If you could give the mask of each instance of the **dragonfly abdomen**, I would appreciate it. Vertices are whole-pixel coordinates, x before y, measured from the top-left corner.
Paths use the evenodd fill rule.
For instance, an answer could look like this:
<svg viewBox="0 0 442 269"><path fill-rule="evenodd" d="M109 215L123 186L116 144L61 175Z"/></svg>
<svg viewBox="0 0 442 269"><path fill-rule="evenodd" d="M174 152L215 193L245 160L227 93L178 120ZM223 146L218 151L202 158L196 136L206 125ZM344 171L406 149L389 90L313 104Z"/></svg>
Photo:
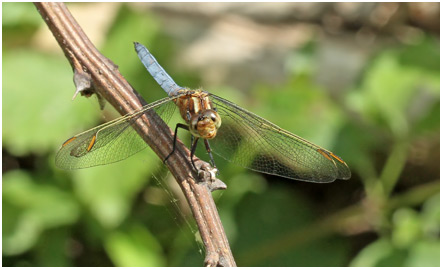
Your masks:
<svg viewBox="0 0 442 269"><path fill-rule="evenodd" d="M152 76L156 81L166 92L170 96L174 95L178 91L181 89L167 73L161 66L155 58L149 51L146 47L141 44L137 42L134 42L135 48L139 58L143 64Z"/></svg>

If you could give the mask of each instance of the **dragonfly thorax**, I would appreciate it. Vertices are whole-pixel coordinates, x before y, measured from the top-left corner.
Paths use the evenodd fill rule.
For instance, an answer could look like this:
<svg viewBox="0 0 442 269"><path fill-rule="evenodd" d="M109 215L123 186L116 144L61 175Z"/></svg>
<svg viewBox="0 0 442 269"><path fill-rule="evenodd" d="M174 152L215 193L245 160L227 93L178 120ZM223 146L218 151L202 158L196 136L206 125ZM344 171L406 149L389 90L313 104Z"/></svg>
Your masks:
<svg viewBox="0 0 442 269"><path fill-rule="evenodd" d="M189 128L192 135L206 139L211 139L215 137L218 129L221 125L221 119L217 112L211 109L207 109L197 114L192 115L189 122L190 128Z"/></svg>

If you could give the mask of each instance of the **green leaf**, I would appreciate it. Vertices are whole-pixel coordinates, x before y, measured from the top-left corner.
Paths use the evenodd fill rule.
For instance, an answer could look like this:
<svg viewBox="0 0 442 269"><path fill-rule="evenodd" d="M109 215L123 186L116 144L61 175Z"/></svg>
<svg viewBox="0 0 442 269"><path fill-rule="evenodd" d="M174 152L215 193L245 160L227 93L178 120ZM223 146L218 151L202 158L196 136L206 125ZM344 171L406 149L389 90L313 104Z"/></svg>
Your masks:
<svg viewBox="0 0 442 269"><path fill-rule="evenodd" d="M393 52L385 52L375 59L372 65L368 70L362 83L361 89L352 92L348 100L349 105L362 114L368 122L381 126L384 125L397 137L405 137L413 131L414 126L433 114L433 106L438 105L439 98L440 80L438 74L429 72L425 69L418 67L412 67L401 65L397 54Z"/></svg>
<svg viewBox="0 0 442 269"><path fill-rule="evenodd" d="M427 35L421 41L415 44L401 48L399 53L401 64L408 66L418 67L423 69L429 72L440 73L440 44L439 38Z"/></svg>
<svg viewBox="0 0 442 269"><path fill-rule="evenodd" d="M104 245L109 256L116 266L123 267L146 267L165 266L164 258L161 253L161 248L159 244L151 233L141 225L134 224L127 228L113 232L109 234Z"/></svg>
<svg viewBox="0 0 442 269"><path fill-rule="evenodd" d="M354 267L370 267L377 266L379 262L392 254L394 250L391 244L388 240L382 238L368 245L360 251L352 261L351 261L349 266ZM398 266L400 265L395 265Z"/></svg>
<svg viewBox="0 0 442 269"><path fill-rule="evenodd" d="M35 6L31 3L25 3L2 3L2 33L3 39L2 48L16 48L22 45L27 45L33 41L33 38L38 29L43 23L41 16L39 15ZM23 77L28 74L22 73ZM6 79L4 75L2 79ZM5 66L3 64L3 71Z"/></svg>
<svg viewBox="0 0 442 269"><path fill-rule="evenodd" d="M413 245L406 260L405 266L414 267L440 267L440 244L439 240L433 240L431 241L422 241L417 243Z"/></svg>
<svg viewBox="0 0 442 269"><path fill-rule="evenodd" d="M339 107L328 98L325 92L315 85L311 77L306 75L298 76L276 90L272 87L265 87L261 86L254 92L255 98L260 104L249 110L262 117L289 131L306 139L320 146L330 149L334 146L338 135L342 128L345 121L343 114Z"/></svg>
<svg viewBox="0 0 442 269"><path fill-rule="evenodd" d="M155 170L159 167L161 162L151 149L147 149L142 151L127 159L119 162L107 165L72 171L74 185L76 194L83 203L88 207L92 214L99 222L103 226L107 228L114 228L121 224L130 212L134 197L140 191L143 184L145 184Z"/></svg>
<svg viewBox="0 0 442 269"><path fill-rule="evenodd" d="M91 103L84 98L76 98L75 103L71 101L75 88L72 81L72 72L66 59L58 57L54 57L24 50L3 51L3 105L2 109L3 117L3 144L13 155L20 156L32 153L43 154L60 146L64 141L96 120L99 110L95 100Z"/></svg>
<svg viewBox="0 0 442 269"><path fill-rule="evenodd" d="M392 231L392 242L396 247L401 248L405 248L410 246L414 243L420 238L421 234L421 222L419 216L416 211L409 208L402 208L397 210L393 215L393 221L394 227Z"/></svg>
<svg viewBox="0 0 442 269"><path fill-rule="evenodd" d="M337 266L344 263L347 248L344 242L338 238L326 235L333 232L323 228L319 232L317 227L311 225L313 221L312 209L308 205L306 199L301 196L282 188L273 188L264 193L246 195L234 214L238 229L236 238L229 239L233 246L233 251L236 255L238 266Z"/></svg>
<svg viewBox="0 0 442 269"><path fill-rule="evenodd" d="M44 230L67 225L76 222L79 216L79 209L78 205L72 196L50 185L40 185L35 183L33 178L28 173L18 170L4 174L3 179L3 190L2 194L3 208L3 228L2 232L3 236L3 253L7 255L16 255L24 252L33 247L39 237Z"/></svg>
<svg viewBox="0 0 442 269"><path fill-rule="evenodd" d="M31 3L2 3L2 18L3 26L9 26L9 27L18 25L29 24L40 25L42 22L41 18L37 12L36 7Z"/></svg>
<svg viewBox="0 0 442 269"><path fill-rule="evenodd" d="M422 207L422 211L420 215L421 217L424 233L429 237L433 237L438 238L440 233L440 194L438 194L433 196L426 200Z"/></svg>
<svg viewBox="0 0 442 269"><path fill-rule="evenodd" d="M154 19L153 14L140 13L124 4L120 8L118 15L107 36L107 41L102 49L103 54L110 58L113 62L118 64L123 74L128 77L129 81L134 77L135 70L143 67L135 51L133 42L136 41L147 45L149 49L157 36L159 31L159 26L158 21ZM147 71L144 79L147 79L148 75Z"/></svg>

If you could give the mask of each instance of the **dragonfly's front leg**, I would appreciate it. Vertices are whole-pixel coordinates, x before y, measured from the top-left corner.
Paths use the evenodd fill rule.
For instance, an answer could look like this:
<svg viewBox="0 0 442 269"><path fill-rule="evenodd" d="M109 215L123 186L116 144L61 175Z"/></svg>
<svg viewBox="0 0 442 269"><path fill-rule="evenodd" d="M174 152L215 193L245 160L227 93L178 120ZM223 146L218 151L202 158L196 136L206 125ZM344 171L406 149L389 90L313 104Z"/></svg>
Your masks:
<svg viewBox="0 0 442 269"><path fill-rule="evenodd" d="M191 145L191 157L190 155L191 162L196 172L197 171L199 170L197 169L193 159L197 146L197 145L199 138L197 137L192 136L192 139L193 141Z"/></svg>
<svg viewBox="0 0 442 269"><path fill-rule="evenodd" d="M163 162L164 164L175 151L176 149L176 144L177 138L178 128L181 128L186 130L189 131L189 127L186 125L181 123L177 123L174 134L173 145L173 146L172 150L164 160Z"/></svg>
<svg viewBox="0 0 442 269"><path fill-rule="evenodd" d="M186 125L181 123L177 123L175 130L173 142L173 148L172 150L164 160L163 163L165 163L175 151L176 149L176 144L177 138L178 128L181 128L186 130L189 131L189 126ZM194 166L195 171L198 171L194 162L193 158L197 145L198 139L197 137L194 141L194 136L191 135L191 141L192 139L191 146L191 161L193 168Z"/></svg>

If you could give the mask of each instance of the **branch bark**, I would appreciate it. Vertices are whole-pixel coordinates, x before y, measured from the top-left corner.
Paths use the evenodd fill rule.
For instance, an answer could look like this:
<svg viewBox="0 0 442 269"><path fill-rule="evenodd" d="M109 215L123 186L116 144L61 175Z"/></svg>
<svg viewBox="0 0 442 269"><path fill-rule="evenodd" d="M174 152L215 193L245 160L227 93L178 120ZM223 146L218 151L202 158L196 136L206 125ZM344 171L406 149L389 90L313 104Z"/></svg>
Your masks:
<svg viewBox="0 0 442 269"><path fill-rule="evenodd" d="M141 108L146 103L142 98L130 85L119 72L117 66L98 51L80 27L64 4L52 3L35 3L36 7L65 54L74 71L74 81L79 93L89 96L94 93L105 99L123 115ZM231 250L211 194L212 186L222 185L219 181L211 182L199 180L190 162L190 151L178 141L176 152L169 158L166 165L177 181L185 195L197 223L206 251L205 266L236 266ZM173 134L169 127L154 113L147 113L136 121L134 127L139 134L162 160L171 152ZM197 161L203 169L208 167L203 161Z"/></svg>

